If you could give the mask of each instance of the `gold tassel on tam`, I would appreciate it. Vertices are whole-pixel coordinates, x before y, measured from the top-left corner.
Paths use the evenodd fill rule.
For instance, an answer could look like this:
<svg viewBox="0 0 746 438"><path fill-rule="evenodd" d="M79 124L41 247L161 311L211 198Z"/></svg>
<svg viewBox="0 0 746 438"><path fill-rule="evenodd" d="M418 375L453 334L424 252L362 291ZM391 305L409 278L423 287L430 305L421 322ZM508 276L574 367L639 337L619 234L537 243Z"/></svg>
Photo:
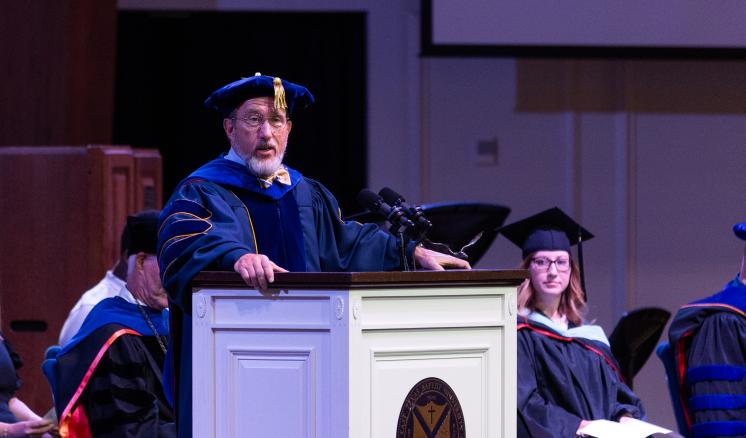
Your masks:
<svg viewBox="0 0 746 438"><path fill-rule="evenodd" d="M287 110L287 107L285 95L285 91L283 87L281 79L279 77L275 77L273 81L274 89L274 106L276 110L282 109Z"/></svg>

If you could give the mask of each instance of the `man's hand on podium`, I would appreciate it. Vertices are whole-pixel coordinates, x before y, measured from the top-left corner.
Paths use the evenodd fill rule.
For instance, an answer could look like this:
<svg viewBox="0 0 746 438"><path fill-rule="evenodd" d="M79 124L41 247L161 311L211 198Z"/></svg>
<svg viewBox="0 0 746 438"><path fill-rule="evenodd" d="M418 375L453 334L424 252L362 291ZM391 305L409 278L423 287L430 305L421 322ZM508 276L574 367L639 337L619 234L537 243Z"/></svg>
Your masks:
<svg viewBox="0 0 746 438"><path fill-rule="evenodd" d="M268 288L268 284L274 282L274 272L288 272L288 271L272 262L268 257L262 254L253 254L249 253L242 256L234 263L234 270L240 275L247 285L254 287L262 292L266 292Z"/></svg>
<svg viewBox="0 0 746 438"><path fill-rule="evenodd" d="M266 255L249 253L244 255L237 260L234 265L234 270L240 275L247 285L251 286L263 292L267 291L269 284L274 282L274 272L288 272L288 271L272 262ZM417 265L425 269L432 270L444 270L445 268L456 269L472 269L467 261L418 246L414 252L415 261Z"/></svg>
<svg viewBox="0 0 746 438"><path fill-rule="evenodd" d="M418 245L415 249L414 254L415 261L417 265L425 269L432 270L443 270L447 268L454 269L471 269L470 265L467 261L448 255L427 249Z"/></svg>

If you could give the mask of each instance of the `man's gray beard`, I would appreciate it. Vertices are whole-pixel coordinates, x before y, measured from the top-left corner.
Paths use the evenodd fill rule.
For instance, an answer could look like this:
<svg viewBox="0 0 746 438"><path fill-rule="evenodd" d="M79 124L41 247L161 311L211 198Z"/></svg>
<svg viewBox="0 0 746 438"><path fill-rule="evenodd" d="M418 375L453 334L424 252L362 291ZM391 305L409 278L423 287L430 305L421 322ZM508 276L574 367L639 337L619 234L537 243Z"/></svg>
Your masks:
<svg viewBox="0 0 746 438"><path fill-rule="evenodd" d="M253 156L249 159L246 163L250 170L256 175L260 177L266 177L271 175L279 169L282 163L284 156L284 152L283 152L270 159L260 160Z"/></svg>

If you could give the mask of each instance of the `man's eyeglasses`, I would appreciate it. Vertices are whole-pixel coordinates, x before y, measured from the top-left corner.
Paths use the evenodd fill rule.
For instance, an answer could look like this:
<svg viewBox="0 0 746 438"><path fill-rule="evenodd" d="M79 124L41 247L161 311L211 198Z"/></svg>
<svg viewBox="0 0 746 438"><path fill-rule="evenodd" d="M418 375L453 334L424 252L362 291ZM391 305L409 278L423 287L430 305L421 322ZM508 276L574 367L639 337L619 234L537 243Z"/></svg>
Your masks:
<svg viewBox="0 0 746 438"><path fill-rule="evenodd" d="M562 272L570 271L571 263L569 259L563 258L552 260L548 258L544 257L537 257L531 259L531 264L536 268L540 270L549 271L551 264L555 264L557 271Z"/></svg>
<svg viewBox="0 0 746 438"><path fill-rule="evenodd" d="M284 127L287 123L287 118L281 115L277 114L272 114L266 117L260 114L253 113L242 117L234 117L237 119L242 121L247 124L251 128L257 128L264 125L265 122L269 122L270 126L274 129L279 129Z"/></svg>

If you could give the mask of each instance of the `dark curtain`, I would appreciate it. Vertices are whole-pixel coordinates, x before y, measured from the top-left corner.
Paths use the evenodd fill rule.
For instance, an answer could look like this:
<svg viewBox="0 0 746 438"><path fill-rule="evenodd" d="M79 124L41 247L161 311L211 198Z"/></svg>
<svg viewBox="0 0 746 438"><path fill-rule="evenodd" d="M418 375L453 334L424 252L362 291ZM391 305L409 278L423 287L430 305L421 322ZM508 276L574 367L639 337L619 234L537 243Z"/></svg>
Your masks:
<svg viewBox="0 0 746 438"><path fill-rule="evenodd" d="M365 13L288 13L119 11L118 21L116 86L113 143L160 149L164 164L164 199L168 199L175 185L197 167L228 149L220 117L204 108L203 102L210 92L227 83L258 72L282 78L309 87L317 102L307 110L295 112L285 163L309 177L320 180L335 194L346 212L359 210L355 202L356 193L366 184L366 142Z"/></svg>

